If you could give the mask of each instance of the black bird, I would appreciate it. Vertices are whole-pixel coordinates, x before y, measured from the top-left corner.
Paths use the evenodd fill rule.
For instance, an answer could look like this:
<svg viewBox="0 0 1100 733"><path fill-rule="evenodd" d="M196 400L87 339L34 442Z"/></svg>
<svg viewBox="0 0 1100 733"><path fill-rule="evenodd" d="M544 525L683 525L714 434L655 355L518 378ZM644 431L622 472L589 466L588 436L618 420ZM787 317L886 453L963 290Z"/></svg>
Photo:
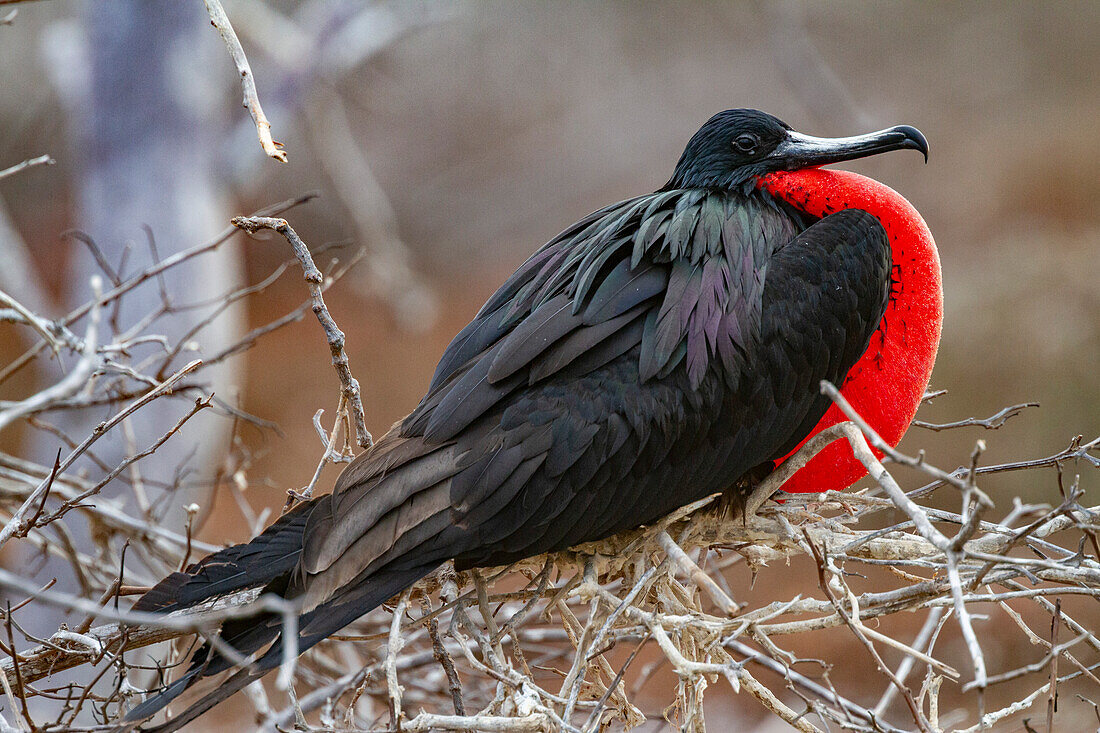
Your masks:
<svg viewBox="0 0 1100 733"><path fill-rule="evenodd" d="M900 126L858 137L829 140L801 135L771 115L739 108L716 114L691 138L668 183L655 192L610 205L578 221L538 250L491 298L449 345L419 406L344 471L332 493L301 504L247 544L230 547L166 578L137 602L136 610L171 612L232 591L259 587L300 604L298 649L303 652L451 559L458 569L499 565L611 535L652 521L688 503L722 490L743 491L750 479L763 475L810 434L830 405L817 386L823 378L839 384L867 349L891 298L891 248L881 219L857 207L817 216L763 187L765 177L897 149L927 150L926 140L914 127ZM280 664L282 619L274 613L223 623L221 640L255 661L158 731L174 730ZM206 645L197 651L186 674L126 716L132 722L150 717L198 679L233 668L229 659Z"/></svg>

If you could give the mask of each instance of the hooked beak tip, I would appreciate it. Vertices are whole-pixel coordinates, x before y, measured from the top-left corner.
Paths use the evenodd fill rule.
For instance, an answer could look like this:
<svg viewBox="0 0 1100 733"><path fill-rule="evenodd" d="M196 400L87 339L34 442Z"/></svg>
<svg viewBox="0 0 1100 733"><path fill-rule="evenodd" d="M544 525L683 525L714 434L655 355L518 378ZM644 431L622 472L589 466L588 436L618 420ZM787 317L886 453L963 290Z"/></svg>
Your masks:
<svg viewBox="0 0 1100 733"><path fill-rule="evenodd" d="M900 133L905 136L904 147L909 147L922 153L925 163L928 163L929 152L929 148L927 140L923 134L915 127L908 125L900 125L892 128L892 131Z"/></svg>

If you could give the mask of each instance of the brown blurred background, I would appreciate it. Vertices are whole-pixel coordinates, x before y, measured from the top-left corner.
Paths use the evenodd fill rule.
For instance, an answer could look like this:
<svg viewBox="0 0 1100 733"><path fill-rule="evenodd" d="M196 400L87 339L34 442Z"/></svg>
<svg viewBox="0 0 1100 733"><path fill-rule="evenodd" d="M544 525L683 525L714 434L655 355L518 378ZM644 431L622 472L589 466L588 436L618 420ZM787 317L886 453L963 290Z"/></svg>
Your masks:
<svg viewBox="0 0 1100 733"><path fill-rule="evenodd" d="M166 240L193 229L186 247L223 228L228 217L315 189L321 197L286 215L307 243L365 245L369 260L331 290L326 300L347 337L352 368L362 382L368 427L377 435L415 406L446 343L504 278L537 246L592 209L663 185L688 137L713 111L736 106L760 107L812 135L845 135L903 122L920 127L932 145L927 166L915 155L895 154L851 166L900 190L925 215L940 248L945 286L944 336L932 386L951 391L921 411L932 422L987 415L1016 402L1041 402L999 431L910 432L903 446L948 469L966 463L976 437L987 439L989 462L1047 456L1066 446L1074 435L1100 433L1100 205L1100 83L1100 4L1076 3L532 3L379 4L352 2L224 2L250 58L265 109L291 161L283 166L263 156L240 98L231 62L199 3L144 3L140 18L131 2L56 2L23 4L10 26L0 26L0 168L44 152L58 161L0 183L0 197L28 255L34 287L51 316L71 302L80 250L60 232L79 227L102 243L142 239L142 222ZM321 451L310 420L317 409L334 410L338 388L318 324L308 317L259 342L225 379L245 410L280 425L284 435L248 428L238 434L252 454L249 497L257 505L281 506L284 490L306 485ZM282 240L248 241L239 236L217 275L258 282L289 256ZM305 286L294 272L246 302L230 331L261 326L302 302ZM1053 471L990 479L984 487L995 497L1058 501ZM202 533L211 541L239 540L250 533L229 499L220 497ZM121 158L95 137L120 133L150 139L141 155ZM139 203L149 189L179 186L175 202L143 219ZM96 170L106 165L134 183L126 192ZM111 224L123 199L138 209L115 231ZM1096 503L1097 477L1085 475L1086 503ZM3 399L28 386L29 375L4 387ZM23 345L4 335L4 363ZM909 487L921 477L902 474Z"/></svg>

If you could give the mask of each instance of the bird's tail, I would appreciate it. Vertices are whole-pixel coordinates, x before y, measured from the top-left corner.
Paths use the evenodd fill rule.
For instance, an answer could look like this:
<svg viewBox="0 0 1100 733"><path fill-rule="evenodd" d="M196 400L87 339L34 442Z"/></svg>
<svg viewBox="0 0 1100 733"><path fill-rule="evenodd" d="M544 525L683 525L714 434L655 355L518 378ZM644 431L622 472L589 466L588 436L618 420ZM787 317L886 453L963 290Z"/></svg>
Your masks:
<svg viewBox="0 0 1100 733"><path fill-rule="evenodd" d="M268 646L267 650L255 661L232 675L181 713L160 726L144 729L150 733L169 733L177 730L252 682L257 680L280 665L283 657L282 618L279 614L265 612L256 616L226 621L219 634L221 640L246 657ZM435 569L435 565L381 571L299 618L298 654L303 652ZM235 664L231 659L206 644L194 656L187 672L157 695L145 701L127 714L125 722L135 724L152 716L202 678L227 670Z"/></svg>
<svg viewBox="0 0 1100 733"><path fill-rule="evenodd" d="M305 528L310 514L331 500L327 495L301 504L285 514L262 533L247 543L233 546L212 554L191 565L184 571L170 574L142 596L133 607L134 611L168 613L192 607L214 598L245 589L260 587L278 593L284 589L302 553ZM196 652L187 671L171 684L130 711L125 719L129 723L144 720L163 708L199 679L227 668L232 664L207 643ZM257 651L276 637L279 631L270 632L256 617L225 622L219 634L222 640L245 657ZM255 632L248 634L250 626Z"/></svg>
<svg viewBox="0 0 1100 733"><path fill-rule="evenodd" d="M231 675L214 689L167 722L159 726L141 729L146 733L170 733L179 729L245 687L279 666L283 658L282 618L277 614L265 613L260 616L233 620L223 625L220 638L246 656L270 643L266 651L252 663ZM302 653L418 580L436 568L434 564L394 570L384 569L299 618L298 654ZM126 717L126 721L135 723L153 715L200 679L231 668L234 663L205 644L195 655L187 672L162 692L133 709Z"/></svg>
<svg viewBox="0 0 1100 733"><path fill-rule="evenodd" d="M302 552L305 527L311 513L330 501L330 495L325 495L299 505L285 514L262 533L247 543L236 545L214 553L191 565L184 571L170 574L142 596L133 607L134 611L167 613L191 607L210 599L244 589L265 586L290 573L297 564Z"/></svg>
<svg viewBox="0 0 1100 733"><path fill-rule="evenodd" d="M262 587L262 592L286 596L302 551L306 525L311 513L327 505L329 494L299 505L250 542L221 550L188 567L186 571L173 573L147 592L134 606L134 610L166 613L191 607L215 597L250 588ZM252 616L224 621L217 637L240 656L225 655L208 643L197 649L185 674L126 714L123 731L157 713L200 679L231 669L241 657L247 658L266 648L263 655L164 725L147 730L165 733L176 730L279 665L283 655L283 615L264 611ZM298 617L298 654L306 650L432 571L436 564L424 566L392 568L382 567L360 582L351 585L320 606Z"/></svg>

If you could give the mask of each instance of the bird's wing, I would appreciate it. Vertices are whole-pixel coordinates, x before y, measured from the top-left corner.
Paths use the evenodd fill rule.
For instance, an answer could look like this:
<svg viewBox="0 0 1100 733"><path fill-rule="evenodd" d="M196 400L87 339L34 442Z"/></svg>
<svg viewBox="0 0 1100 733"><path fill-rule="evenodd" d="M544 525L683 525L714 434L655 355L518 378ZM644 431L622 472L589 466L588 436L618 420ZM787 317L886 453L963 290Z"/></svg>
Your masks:
<svg viewBox="0 0 1100 733"><path fill-rule="evenodd" d="M307 608L330 600L384 567L390 571L459 557L459 565L486 564L568 546L640 524L731 483L757 464L780 457L808 432L827 407L816 386L820 379L839 381L864 350L885 309L889 280L889 252L881 225L864 211L836 213L796 236L796 226L778 210L719 195L674 191L628 200L583 221L539 251L498 292L450 346L420 407L342 475L329 511L310 516L301 570Z"/></svg>

